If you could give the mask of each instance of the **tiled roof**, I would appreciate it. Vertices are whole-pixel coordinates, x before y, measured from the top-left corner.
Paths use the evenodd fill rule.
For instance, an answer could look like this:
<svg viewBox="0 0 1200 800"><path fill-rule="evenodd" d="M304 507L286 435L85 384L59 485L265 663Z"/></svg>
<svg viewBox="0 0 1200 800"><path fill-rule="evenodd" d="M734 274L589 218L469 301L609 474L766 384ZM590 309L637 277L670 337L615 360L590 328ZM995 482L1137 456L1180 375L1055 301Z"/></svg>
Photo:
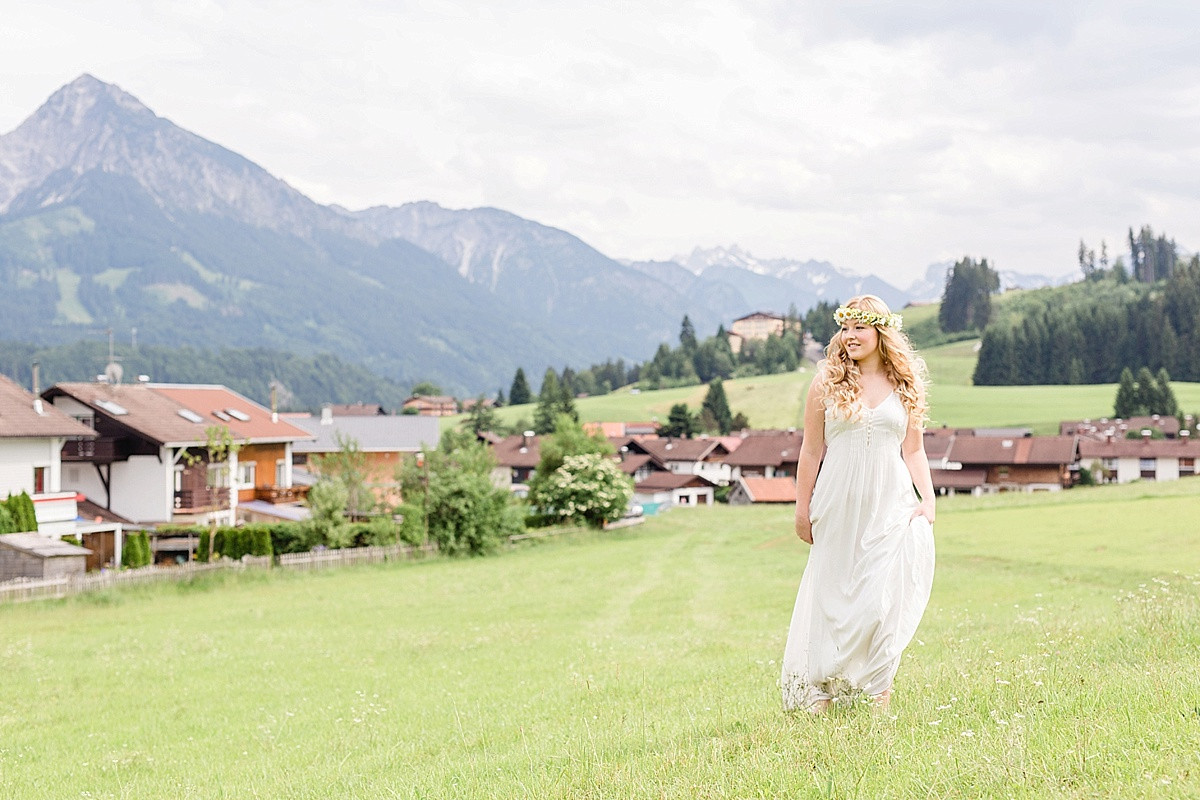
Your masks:
<svg viewBox="0 0 1200 800"><path fill-rule="evenodd" d="M35 409L35 402L39 399L6 376L0 375L0 437L10 438L71 437L96 437L95 431L72 418L45 400L41 401L41 414Z"/></svg>
<svg viewBox="0 0 1200 800"><path fill-rule="evenodd" d="M946 456L947 460L967 465L1030 465L1034 464L1051 465L1071 464L1075 459L1076 436L1033 436L1018 438L1005 438L982 436L963 436L955 438Z"/></svg>
<svg viewBox="0 0 1200 800"><path fill-rule="evenodd" d="M340 416L363 416L382 415L386 413L379 404L365 404L361 402L357 402L352 404L331 404L329 408L331 412L335 417Z"/></svg>
<svg viewBox="0 0 1200 800"><path fill-rule="evenodd" d="M649 438L637 442L651 455L663 462L671 461L698 462L714 456L717 460L728 453L721 441L713 439Z"/></svg>
<svg viewBox="0 0 1200 800"><path fill-rule="evenodd" d="M1122 438L1130 431L1136 432L1146 429L1161 431L1168 438L1176 437L1180 431L1180 423L1176 417L1157 415L1153 416L1137 416L1126 419L1121 418L1060 422L1060 434L1074 434L1094 439L1105 440L1109 435Z"/></svg>
<svg viewBox="0 0 1200 800"><path fill-rule="evenodd" d="M540 460L540 436L526 437L519 435L512 435L505 438L496 444L493 449L498 464L505 467L528 468L536 468Z"/></svg>
<svg viewBox="0 0 1200 800"><path fill-rule="evenodd" d="M761 478L757 477L744 477L739 479L751 501L755 503L792 503L796 501L796 481L790 477Z"/></svg>
<svg viewBox="0 0 1200 800"><path fill-rule="evenodd" d="M292 446L295 453L330 453L342 449L337 435L354 440L362 452L416 452L437 446L440 436L438 419L434 417L411 415L376 415L372 416L361 416L333 417L330 423L324 425L319 417L295 418L288 420L315 438L310 441L299 441Z"/></svg>
<svg viewBox="0 0 1200 800"><path fill-rule="evenodd" d="M725 463L731 466L768 466L779 467L785 464L797 462L803 437L801 431L789 432L747 436L736 450L725 458Z"/></svg>
<svg viewBox="0 0 1200 800"><path fill-rule="evenodd" d="M63 395L72 397L142 436L162 445L193 445L207 443L207 429L212 426L225 427L237 441L253 443L285 442L311 438L309 433L282 418L272 422L271 412L224 386L167 384L58 383L44 394L51 399Z"/></svg>
<svg viewBox="0 0 1200 800"><path fill-rule="evenodd" d="M656 463L653 457L649 454L633 453L628 455L618 463L621 470L628 475L632 475L647 464Z"/></svg>
<svg viewBox="0 0 1200 800"><path fill-rule="evenodd" d="M635 491L640 492L670 490L693 486L698 487L714 486L711 482L697 475L691 474L678 474L665 471L661 472L653 472L644 480L635 484Z"/></svg>
<svg viewBox="0 0 1200 800"><path fill-rule="evenodd" d="M1080 459L1133 457L1142 458L1200 458L1200 437L1195 440L1188 437L1177 439L1115 439L1110 442L1081 438L1079 442Z"/></svg>

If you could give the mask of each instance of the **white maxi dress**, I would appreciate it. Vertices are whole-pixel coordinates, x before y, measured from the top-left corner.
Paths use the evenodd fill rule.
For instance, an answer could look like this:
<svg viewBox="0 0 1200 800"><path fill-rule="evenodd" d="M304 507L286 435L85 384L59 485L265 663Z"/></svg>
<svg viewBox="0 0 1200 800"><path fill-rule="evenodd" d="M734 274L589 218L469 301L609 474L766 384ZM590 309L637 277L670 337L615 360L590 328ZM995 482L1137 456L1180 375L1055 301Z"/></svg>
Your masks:
<svg viewBox="0 0 1200 800"><path fill-rule="evenodd" d="M827 451L809 505L814 540L799 588L784 655L781 684L785 710L811 708L817 701L879 694L890 689L903 651L914 635L931 593L934 567L933 526L922 516L911 518L919 502L901 452L908 416L898 394L893 392L874 409L863 404L851 419L841 419L827 409L824 430Z"/></svg>

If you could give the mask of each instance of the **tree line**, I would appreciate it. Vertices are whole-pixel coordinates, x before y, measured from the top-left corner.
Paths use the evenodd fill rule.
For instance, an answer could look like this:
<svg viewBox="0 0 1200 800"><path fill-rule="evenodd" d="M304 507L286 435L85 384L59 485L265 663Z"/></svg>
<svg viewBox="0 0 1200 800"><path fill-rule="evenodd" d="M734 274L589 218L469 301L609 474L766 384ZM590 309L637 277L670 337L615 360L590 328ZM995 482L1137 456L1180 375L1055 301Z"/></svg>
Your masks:
<svg viewBox="0 0 1200 800"><path fill-rule="evenodd" d="M1152 284L1128 281L1113 272L1071 286L1026 293L1006 304L1004 313L984 330L974 377L975 385L1079 384L1116 382L1124 368L1162 370L1179 380L1200 381L1200 258L1194 256L1189 262L1178 264L1170 271L1170 277Z"/></svg>
<svg viewBox="0 0 1200 800"><path fill-rule="evenodd" d="M222 384L263 405L269 405L273 385L279 409L316 411L325 403L350 403L369 398L388 408L398 409L409 394L399 383L376 375L365 366L349 363L332 354L303 355L264 348L227 348L208 350L187 346L175 347L121 344L114 351L127 382L144 373L156 382ZM108 359L108 344L97 341L80 341L69 344L42 346L19 342L0 342L0 372L30 389L32 363L39 362L42 388L60 382L93 380L103 372Z"/></svg>

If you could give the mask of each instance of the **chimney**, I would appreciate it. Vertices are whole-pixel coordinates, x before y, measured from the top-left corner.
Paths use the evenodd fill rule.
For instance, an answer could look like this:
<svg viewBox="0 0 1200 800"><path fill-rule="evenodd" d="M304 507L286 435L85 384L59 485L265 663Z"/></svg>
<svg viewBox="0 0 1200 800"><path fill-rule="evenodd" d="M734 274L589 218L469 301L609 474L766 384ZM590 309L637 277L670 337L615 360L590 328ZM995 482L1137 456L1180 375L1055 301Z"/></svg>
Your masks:
<svg viewBox="0 0 1200 800"><path fill-rule="evenodd" d="M1143 442L1148 442L1151 440L1152 434L1151 430L1147 428L1140 430L1141 437Z"/></svg>
<svg viewBox="0 0 1200 800"><path fill-rule="evenodd" d="M1189 442L1191 433L1188 429L1184 428L1179 432L1179 438L1182 443L1186 444Z"/></svg>
<svg viewBox="0 0 1200 800"><path fill-rule="evenodd" d="M277 386L273 381L270 386L271 416L272 423L278 423L279 418L277 408Z"/></svg>
<svg viewBox="0 0 1200 800"><path fill-rule="evenodd" d="M321 407L321 418L320 425L332 425L333 420L332 407L327 404Z"/></svg>
<svg viewBox="0 0 1200 800"><path fill-rule="evenodd" d="M34 361L31 366L32 376L32 392L34 396L33 409L39 415L44 415L45 413L42 400L40 396L40 362Z"/></svg>
<svg viewBox="0 0 1200 800"><path fill-rule="evenodd" d="M522 435L522 448L527 448L531 440L535 435L534 431L530 430L525 430Z"/></svg>

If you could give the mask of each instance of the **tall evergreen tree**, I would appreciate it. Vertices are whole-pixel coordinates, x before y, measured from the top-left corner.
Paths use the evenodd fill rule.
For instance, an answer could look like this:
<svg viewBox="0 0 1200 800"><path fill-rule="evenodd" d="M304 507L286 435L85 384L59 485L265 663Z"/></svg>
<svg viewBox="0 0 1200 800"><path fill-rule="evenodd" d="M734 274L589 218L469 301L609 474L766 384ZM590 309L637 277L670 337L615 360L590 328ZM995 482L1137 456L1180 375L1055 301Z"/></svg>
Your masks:
<svg viewBox="0 0 1200 800"><path fill-rule="evenodd" d="M720 434L725 435L729 433L732 428L732 415L721 379L716 379L711 382L701 407L703 412L708 412Z"/></svg>
<svg viewBox="0 0 1200 800"><path fill-rule="evenodd" d="M662 430L662 435L679 438L692 438L697 431L697 420L684 402L673 405L670 409L666 426Z"/></svg>
<svg viewBox="0 0 1200 800"><path fill-rule="evenodd" d="M1170 384L1170 376L1165 368L1161 368L1156 375L1156 381L1158 388L1158 393L1161 403L1160 407L1154 412L1166 416L1178 416L1180 412L1179 403Z"/></svg>
<svg viewBox="0 0 1200 800"><path fill-rule="evenodd" d="M514 376L509 392L509 403L513 405L520 405L532 402L533 397L525 374L523 368L518 367Z"/></svg>
<svg viewBox="0 0 1200 800"><path fill-rule="evenodd" d="M554 430L554 423L561 400L561 388L557 373L552 368L548 368L544 376L540 389L534 416L534 429L537 434L548 434Z"/></svg>
<svg viewBox="0 0 1200 800"><path fill-rule="evenodd" d="M1128 418L1137 414L1138 402L1137 389L1132 370L1126 366L1121 372L1114 404L1114 416L1118 418Z"/></svg>
<svg viewBox="0 0 1200 800"><path fill-rule="evenodd" d="M681 329L679 337L680 345L684 352L689 355L694 353L698 345L697 339L693 324L690 320L689 316L685 314L681 324Z"/></svg>

